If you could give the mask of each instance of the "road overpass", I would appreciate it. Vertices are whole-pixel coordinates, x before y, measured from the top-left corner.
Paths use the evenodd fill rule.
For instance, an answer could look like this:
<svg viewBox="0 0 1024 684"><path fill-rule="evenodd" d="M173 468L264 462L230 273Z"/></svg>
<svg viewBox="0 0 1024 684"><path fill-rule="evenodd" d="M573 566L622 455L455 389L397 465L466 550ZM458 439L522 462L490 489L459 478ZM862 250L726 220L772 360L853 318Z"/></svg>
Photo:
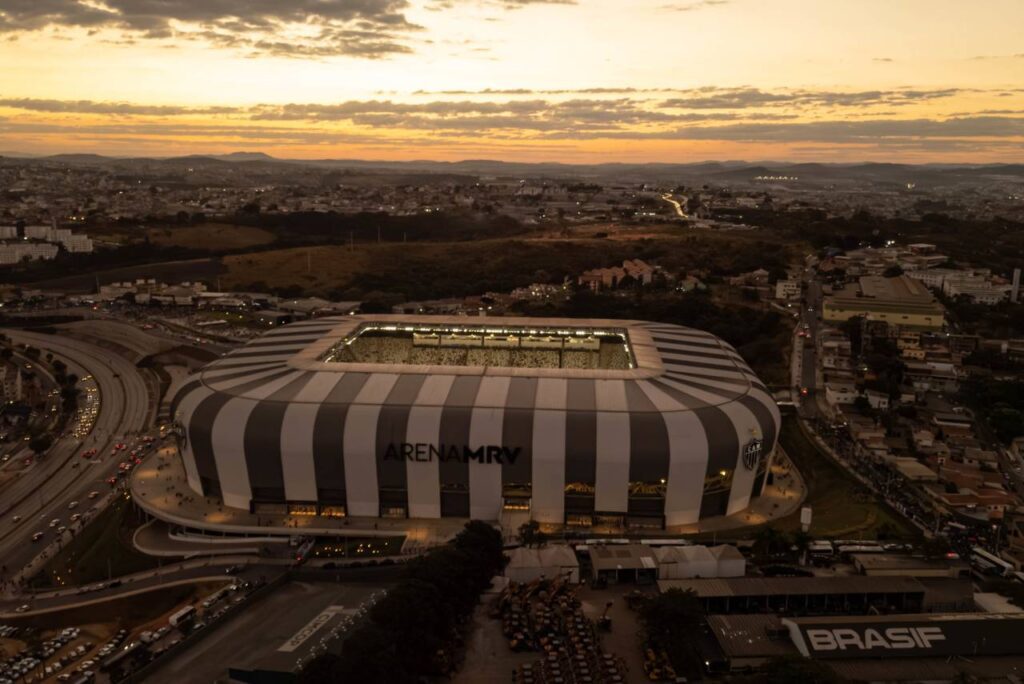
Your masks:
<svg viewBox="0 0 1024 684"><path fill-rule="evenodd" d="M91 432L82 440L69 435L58 440L45 457L27 471L5 491L0 508L0 557L9 577L30 562L47 544L56 540L57 532L47 522L56 518L69 527L70 502L79 500L84 523L88 513L89 491L107 492L110 488L104 481L116 473L120 459L110 457L109 452L113 445L145 429L153 398L137 368L127 360L113 352L83 341L61 336L15 330L6 333L15 342L34 346L63 360L71 371L81 377L92 376L99 390L100 408ZM79 458L80 451L91 448L98 449L97 459L89 460ZM31 543L34 532L44 532L44 537L39 543Z"/></svg>

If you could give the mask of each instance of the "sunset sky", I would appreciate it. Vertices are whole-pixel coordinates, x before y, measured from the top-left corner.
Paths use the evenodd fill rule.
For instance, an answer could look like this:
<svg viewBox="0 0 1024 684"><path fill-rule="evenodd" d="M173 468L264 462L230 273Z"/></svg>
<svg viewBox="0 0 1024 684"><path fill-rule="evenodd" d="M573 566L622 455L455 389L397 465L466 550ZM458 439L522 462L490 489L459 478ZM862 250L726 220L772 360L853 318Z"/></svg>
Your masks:
<svg viewBox="0 0 1024 684"><path fill-rule="evenodd" d="M944 162L1024 162L1024 0L1004 0L511 0L0 0L0 153L93 152L114 155L169 155L255 151L290 158L436 159L484 158L528 161L603 162L689 162L709 159Z"/></svg>

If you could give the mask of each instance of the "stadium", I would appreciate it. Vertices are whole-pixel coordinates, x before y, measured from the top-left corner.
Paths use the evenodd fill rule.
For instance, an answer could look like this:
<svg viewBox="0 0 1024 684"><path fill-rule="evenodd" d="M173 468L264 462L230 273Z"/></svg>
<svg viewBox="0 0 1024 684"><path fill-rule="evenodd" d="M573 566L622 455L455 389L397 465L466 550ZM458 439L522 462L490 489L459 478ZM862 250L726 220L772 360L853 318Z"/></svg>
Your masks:
<svg viewBox="0 0 1024 684"><path fill-rule="evenodd" d="M744 511L764 487L780 425L779 411L767 390L732 347L709 333L672 325L622 320L380 315L361 315L314 319L277 328L217 360L183 382L171 402L171 414L189 487L201 495L220 498L227 507L272 513L383 518L471 518L499 521L504 511L524 512L540 523L658 528Z"/></svg>

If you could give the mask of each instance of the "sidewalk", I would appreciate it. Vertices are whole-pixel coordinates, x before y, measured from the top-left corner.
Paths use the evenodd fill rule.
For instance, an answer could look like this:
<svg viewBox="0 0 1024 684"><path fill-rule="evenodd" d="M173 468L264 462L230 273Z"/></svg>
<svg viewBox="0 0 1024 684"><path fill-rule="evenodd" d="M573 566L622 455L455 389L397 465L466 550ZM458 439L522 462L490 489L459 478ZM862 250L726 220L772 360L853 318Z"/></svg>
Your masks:
<svg viewBox="0 0 1024 684"><path fill-rule="evenodd" d="M792 514L799 510L807 495L807 488L801 475L792 464L781 445L777 445L771 469L774 481L771 485L766 485L762 496L754 498L747 509L734 515L709 518L693 524L666 528L666 532L674 534L697 534L711 532L726 532L736 529L765 524Z"/></svg>
<svg viewBox="0 0 1024 684"><path fill-rule="evenodd" d="M163 521L184 527L223 534L248 535L367 537L406 537L402 553L415 553L447 542L463 528L465 521L461 519L398 519L277 514L264 512L256 513L224 506L218 499L198 495L188 485L181 460L175 446L164 446L133 470L130 485L134 502L149 514Z"/></svg>

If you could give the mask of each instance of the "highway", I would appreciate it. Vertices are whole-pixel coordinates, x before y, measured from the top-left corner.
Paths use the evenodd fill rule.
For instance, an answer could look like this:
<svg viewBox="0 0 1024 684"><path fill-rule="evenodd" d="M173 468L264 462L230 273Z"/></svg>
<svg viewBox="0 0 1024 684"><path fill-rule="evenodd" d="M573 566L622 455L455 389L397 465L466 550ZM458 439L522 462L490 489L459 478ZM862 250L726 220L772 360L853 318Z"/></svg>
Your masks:
<svg viewBox="0 0 1024 684"><path fill-rule="evenodd" d="M82 341L60 336L12 330L7 333L16 343L25 343L50 352L67 363L69 370L83 377L92 376L99 391L100 407L91 432L81 441L70 434L58 440L46 456L30 468L4 492L0 508L0 555L7 577L11 577L56 539L57 531L48 525L55 518L71 529L70 514L79 512L85 518L91 503L88 497L91 491L107 492L111 487L104 481L117 472L118 463L125 458L109 456L113 445L145 429L151 401L144 380L132 363L113 352ZM98 450L97 459L82 459L79 454L90 447ZM43 540L33 543L30 537L37 532L44 532ZM73 500L81 503L74 511L68 509Z"/></svg>
<svg viewBox="0 0 1024 684"><path fill-rule="evenodd" d="M671 193L666 193L662 195L662 199L671 205L672 205L678 217L685 219L690 218L683 209L683 205L687 200L686 196L682 197L682 202L678 201L673 198Z"/></svg>
<svg viewBox="0 0 1024 684"><path fill-rule="evenodd" d="M822 299L822 291L821 284L809 274L806 279L807 288L805 292L806 304L802 307L799 323L801 330L806 326L808 336L803 339L803 352L800 361L800 383L802 388L807 388L809 394L801 397L801 412L805 417L813 419L819 415L817 392L818 362L816 352L816 343L820 326L818 317L821 311Z"/></svg>

